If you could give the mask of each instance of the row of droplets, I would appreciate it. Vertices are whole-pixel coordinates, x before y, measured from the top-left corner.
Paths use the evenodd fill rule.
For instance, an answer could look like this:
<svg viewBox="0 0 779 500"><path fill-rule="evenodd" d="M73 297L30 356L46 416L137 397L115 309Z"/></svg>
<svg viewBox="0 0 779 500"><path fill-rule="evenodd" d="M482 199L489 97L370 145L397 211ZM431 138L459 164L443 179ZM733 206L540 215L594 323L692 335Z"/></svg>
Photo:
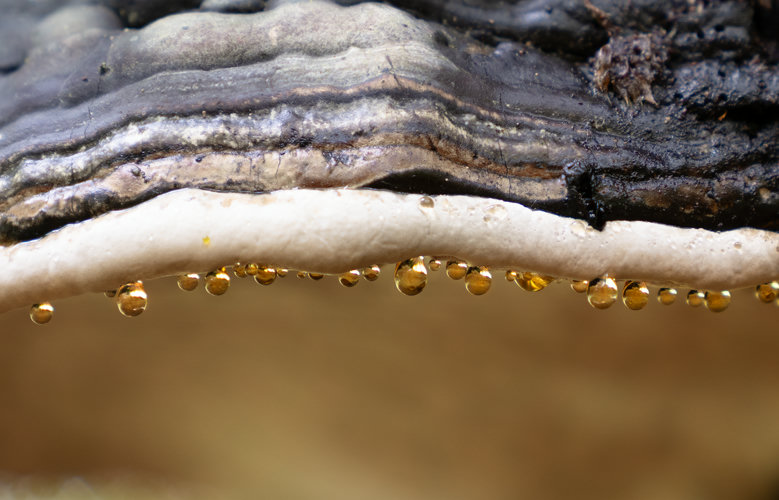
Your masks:
<svg viewBox="0 0 779 500"><path fill-rule="evenodd" d="M427 283L428 270L437 271L443 267L447 276L454 280L464 280L466 290L473 295L484 295L492 285L492 274L487 266L474 266L460 260L429 259L426 266L425 257L419 256L397 263L394 272L395 287L404 294L412 296L421 293ZM569 283L574 292L586 293L589 304L596 309L608 309L621 297L626 308L633 310L643 309L649 302L651 294L645 282L629 280L624 283L621 293L615 278L604 276L590 280L574 280ZM105 292L106 296L115 300L118 309L125 317L139 316L147 307L148 297L141 281L136 281ZM240 278L253 277L256 282L262 285L271 285L276 279L286 277L290 270L256 263L235 263L232 267L234 275ZM731 302L730 291L710 291L690 290L686 296L686 303L693 307L705 306L713 312L725 311ZM527 291L538 292L558 280L554 277L537 273L508 270L504 273L506 280ZM223 295L229 288L231 279L225 266L205 274L204 289L211 295ZM382 269L376 264L365 268L350 270L338 276L339 282L346 287L355 287L361 279L376 281ZM775 281L758 285L755 290L756 297L762 302L779 304L779 282ZM48 301L32 305L30 319L37 324L47 324L53 317L54 308ZM193 291L200 285L201 277L196 272L178 276L177 281L179 288L185 291ZM660 288L657 293L657 301L664 305L671 305L676 301L678 293L675 288ZM317 281L324 278L326 274L311 272L297 271L297 278L307 278Z"/></svg>

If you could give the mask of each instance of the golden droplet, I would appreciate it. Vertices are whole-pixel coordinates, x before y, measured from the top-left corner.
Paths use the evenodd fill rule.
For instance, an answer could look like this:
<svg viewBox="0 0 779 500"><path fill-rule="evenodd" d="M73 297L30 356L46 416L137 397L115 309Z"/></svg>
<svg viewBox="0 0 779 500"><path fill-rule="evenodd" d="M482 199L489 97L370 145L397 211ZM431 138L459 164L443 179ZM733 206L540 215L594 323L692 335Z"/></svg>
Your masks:
<svg viewBox="0 0 779 500"><path fill-rule="evenodd" d="M518 272L514 270L507 270L505 273L505 278L508 282L512 282L515 281L518 275Z"/></svg>
<svg viewBox="0 0 779 500"><path fill-rule="evenodd" d="M427 282L427 271L422 256L404 261L398 263L395 268L394 279L396 287L399 291L406 295L412 296L420 293L424 289Z"/></svg>
<svg viewBox="0 0 779 500"><path fill-rule="evenodd" d="M250 276L254 276L257 275L260 266L256 263L250 263L245 266L245 270L246 274Z"/></svg>
<svg viewBox="0 0 779 500"><path fill-rule="evenodd" d="M196 289L199 283L200 279L199 275L196 273L190 273L188 274L182 275L177 278L177 282L178 286L181 290L188 291L192 291Z"/></svg>
<svg viewBox="0 0 779 500"><path fill-rule="evenodd" d="M484 295L490 288L492 279L492 275L486 266L476 266L468 268L465 278L465 286L468 292L474 295Z"/></svg>
<svg viewBox="0 0 779 500"><path fill-rule="evenodd" d="M657 299L660 304L666 305L670 305L674 303L676 299L677 295L677 290L673 288L660 288L657 295Z"/></svg>
<svg viewBox="0 0 779 500"><path fill-rule="evenodd" d="M240 263L235 263L233 267L233 271L236 277L243 278L247 276L246 270L246 266Z"/></svg>
<svg viewBox="0 0 779 500"><path fill-rule="evenodd" d="M268 267L263 265L259 265L256 273L254 276L255 281L260 284L266 286L271 284L275 281L277 274L276 268Z"/></svg>
<svg viewBox="0 0 779 500"><path fill-rule="evenodd" d="M698 307L704 304L704 293L696 290L690 290L686 297L686 302L689 306L694 307Z"/></svg>
<svg viewBox="0 0 779 500"><path fill-rule="evenodd" d="M578 293L584 293L588 290L589 282L586 280L572 280L571 285L571 289Z"/></svg>
<svg viewBox="0 0 779 500"><path fill-rule="evenodd" d="M282 278L286 276L288 273L288 269L282 268L276 268L276 270L277 276Z"/></svg>
<svg viewBox="0 0 779 500"><path fill-rule="evenodd" d="M587 293L587 299L591 306L597 309L607 309L617 300L618 294L618 288L615 280L609 277L597 278L589 282Z"/></svg>
<svg viewBox="0 0 779 500"><path fill-rule="evenodd" d="M420 208L426 209L430 209L434 208L435 204L435 202L433 198L429 196L422 196L419 200L419 204Z"/></svg>
<svg viewBox="0 0 779 500"><path fill-rule="evenodd" d="M531 272L521 272L523 273L518 273L515 279L515 283L523 289L527 291L536 292L545 288L554 281L554 277L546 275L542 275Z"/></svg>
<svg viewBox="0 0 779 500"><path fill-rule="evenodd" d="M35 304L31 307L30 314L30 319L35 323L41 325L48 323L52 319L54 312L54 308L51 303L47 302L43 302L41 303Z"/></svg>
<svg viewBox="0 0 779 500"><path fill-rule="evenodd" d="M442 264L440 260L433 258L429 260L428 266L431 271L437 271L441 268Z"/></svg>
<svg viewBox="0 0 779 500"><path fill-rule="evenodd" d="M779 298L779 282L773 280L773 282L761 284L757 286L755 292L755 296L762 302L766 303L770 303Z"/></svg>
<svg viewBox="0 0 779 500"><path fill-rule="evenodd" d="M115 290L108 290L104 291L104 293L105 297L109 298L113 298L116 296L117 290L113 289Z"/></svg>
<svg viewBox="0 0 779 500"><path fill-rule="evenodd" d="M362 272L364 278L369 281L375 281L379 278L380 272L380 266L376 265L372 265L372 266L364 268Z"/></svg>
<svg viewBox="0 0 779 500"><path fill-rule="evenodd" d="M622 298L624 305L631 310L639 310L644 308L648 304L649 298L649 290L647 287L645 282L627 281L623 289Z"/></svg>
<svg viewBox="0 0 779 500"><path fill-rule="evenodd" d="M704 296L704 301L708 310L714 312L721 312L727 309L731 301L731 295L729 291L707 291Z"/></svg>
<svg viewBox="0 0 779 500"><path fill-rule="evenodd" d="M458 280L464 278L466 274L468 269L468 265L464 261L454 260L449 260L446 265L446 273L451 279Z"/></svg>
<svg viewBox="0 0 779 500"><path fill-rule="evenodd" d="M324 274L320 273L310 272L308 274L309 278L315 281L316 281L320 280L324 278Z"/></svg>
<svg viewBox="0 0 779 500"><path fill-rule="evenodd" d="M345 287L349 288L353 287L358 284L361 276L360 270L351 270L345 273L344 273L339 276L339 282Z"/></svg>
<svg viewBox="0 0 779 500"><path fill-rule="evenodd" d="M304 279L308 277L308 273L307 273L304 271L298 271L297 273L297 277L300 279Z"/></svg>
<svg viewBox="0 0 779 500"><path fill-rule="evenodd" d="M120 287L117 292L116 299L117 306L122 315L129 317L139 316L147 308L148 298L141 281L137 281L132 283L128 283Z"/></svg>
<svg viewBox="0 0 779 500"><path fill-rule="evenodd" d="M230 277L225 271L225 267L223 267L208 273L205 278L205 289L210 294L216 296L224 294L228 289L230 285Z"/></svg>

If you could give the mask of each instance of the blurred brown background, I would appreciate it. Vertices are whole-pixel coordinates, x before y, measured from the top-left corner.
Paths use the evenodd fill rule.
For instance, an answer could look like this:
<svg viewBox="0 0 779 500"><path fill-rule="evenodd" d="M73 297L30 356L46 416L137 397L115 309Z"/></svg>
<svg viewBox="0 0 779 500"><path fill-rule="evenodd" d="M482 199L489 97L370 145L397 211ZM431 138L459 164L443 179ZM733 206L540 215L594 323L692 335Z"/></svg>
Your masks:
<svg viewBox="0 0 779 500"><path fill-rule="evenodd" d="M149 309L138 318L122 318L111 300L97 294L57 302L53 322L43 328L30 322L24 309L0 316L0 496L153 498L412 499L617 498L626 499L779 499L779 307L759 303L749 292L735 293L731 309L718 315L678 303L664 308L653 300L644 311L632 312L619 305L597 312L563 283L533 295L500 278L486 296L474 297L438 271L421 295L407 298L394 290L388 266L379 281L345 289L332 277L319 282L287 276L268 288L238 278L223 297L179 291L172 279L148 283Z"/></svg>

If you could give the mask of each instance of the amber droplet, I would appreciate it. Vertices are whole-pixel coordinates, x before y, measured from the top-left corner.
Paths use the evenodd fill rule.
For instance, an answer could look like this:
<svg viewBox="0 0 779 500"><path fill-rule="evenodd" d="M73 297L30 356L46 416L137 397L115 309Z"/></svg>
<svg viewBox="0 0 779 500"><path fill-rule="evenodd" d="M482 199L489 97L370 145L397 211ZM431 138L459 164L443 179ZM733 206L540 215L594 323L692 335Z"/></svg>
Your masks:
<svg viewBox="0 0 779 500"><path fill-rule="evenodd" d="M113 298L116 296L117 290L113 289L115 290L106 290L104 293L105 297L109 298Z"/></svg>
<svg viewBox="0 0 779 500"><path fill-rule="evenodd" d="M578 293L585 293L587 290L589 285L589 281L585 280L572 280L571 285L571 289Z"/></svg>
<svg viewBox="0 0 779 500"><path fill-rule="evenodd" d="M435 259L437 258L433 258L429 260L428 267L431 271L437 271L441 268L442 264L441 260Z"/></svg>
<svg viewBox="0 0 779 500"><path fill-rule="evenodd" d="M486 266L476 266L468 268L465 278L465 286L468 292L474 295L484 295L490 288L492 279L492 275Z"/></svg>
<svg viewBox="0 0 779 500"><path fill-rule="evenodd" d="M126 284L120 287L117 292L116 299L117 306L121 314L127 317L132 317L137 316L144 312L147 306L148 298L141 280L135 282Z"/></svg>
<svg viewBox="0 0 779 500"><path fill-rule="evenodd" d="M246 270L246 266L240 263L235 263L233 266L233 271L236 277L243 278L247 276Z"/></svg>
<svg viewBox="0 0 779 500"><path fill-rule="evenodd" d="M543 275L531 272L523 272L517 274L515 281L516 284L526 291L536 292L545 288L554 281L554 277Z"/></svg>
<svg viewBox="0 0 779 500"><path fill-rule="evenodd" d="M451 279L458 280L464 278L466 274L468 269L468 265L464 261L454 260L449 260L446 265L446 273Z"/></svg>
<svg viewBox="0 0 779 500"><path fill-rule="evenodd" d="M308 275L309 278L315 281L316 281L320 280L324 278L324 274L321 273L309 272Z"/></svg>
<svg viewBox="0 0 779 500"><path fill-rule="evenodd" d="M762 302L766 303L770 303L779 298L779 282L775 281L769 283L765 283L757 286L755 292L755 296Z"/></svg>
<svg viewBox="0 0 779 500"><path fill-rule="evenodd" d="M507 270L505 273L505 278L508 282L512 282L515 281L518 275L518 272L514 270Z"/></svg>
<svg viewBox="0 0 779 500"><path fill-rule="evenodd" d="M308 273L307 273L304 271L298 271L297 273L297 277L300 279L304 279L308 277Z"/></svg>
<svg viewBox="0 0 779 500"><path fill-rule="evenodd" d="M253 276L257 275L260 266L256 263L247 263L245 267L245 271L247 275L252 276Z"/></svg>
<svg viewBox="0 0 779 500"><path fill-rule="evenodd" d="M282 268L276 268L276 270L277 276L282 278L286 276L288 273L288 269Z"/></svg>
<svg viewBox="0 0 779 500"><path fill-rule="evenodd" d="M597 278L589 282L587 293L587 299L591 306L597 309L606 309L612 306L617 299L618 295L618 288L615 280L609 277Z"/></svg>
<svg viewBox="0 0 779 500"><path fill-rule="evenodd" d="M358 284L361 276L360 270L352 270L339 275L339 282L345 287L349 288L353 287Z"/></svg>
<svg viewBox="0 0 779 500"><path fill-rule="evenodd" d="M196 273L190 273L188 274L182 275L177 278L177 282L178 286L181 290L188 291L192 291L196 289L199 283L200 279L199 275Z"/></svg>
<svg viewBox="0 0 779 500"><path fill-rule="evenodd" d="M260 284L266 286L271 284L275 281L277 274L276 268L268 267L263 265L259 265L256 273L254 276L255 281Z"/></svg>
<svg viewBox="0 0 779 500"><path fill-rule="evenodd" d="M30 319L35 323L41 325L48 323L52 319L54 312L54 308L52 304L48 302L43 302L41 303L35 304L31 307L30 314Z"/></svg>
<svg viewBox="0 0 779 500"><path fill-rule="evenodd" d="M666 305L670 305L674 303L676 299L677 295L677 290L673 288L660 288L657 295L657 299L660 304Z"/></svg>
<svg viewBox="0 0 779 500"><path fill-rule="evenodd" d="M704 296L704 301L708 310L714 312L721 312L727 309L731 301L731 295L729 291L707 291Z"/></svg>
<svg viewBox="0 0 779 500"><path fill-rule="evenodd" d="M689 306L694 307L698 307L704 304L704 293L696 290L690 290L686 297L686 302Z"/></svg>
<svg viewBox="0 0 779 500"><path fill-rule="evenodd" d="M418 294L424 289L427 282L427 270L425 266L423 257L418 257L400 262L396 265L394 276L395 284L398 290L406 295L412 296Z"/></svg>
<svg viewBox="0 0 779 500"><path fill-rule="evenodd" d="M224 267L208 273L205 278L205 289L210 294L216 296L224 294L228 289L230 285L230 277L226 272Z"/></svg>
<svg viewBox="0 0 779 500"><path fill-rule="evenodd" d="M645 282L627 281L623 289L622 298L624 305L631 310L639 310L644 308L648 304L649 298L649 290L647 287Z"/></svg>
<svg viewBox="0 0 779 500"><path fill-rule="evenodd" d="M372 265L372 266L364 268L362 271L364 278L369 281L376 281L379 277L381 271L380 266L376 265Z"/></svg>

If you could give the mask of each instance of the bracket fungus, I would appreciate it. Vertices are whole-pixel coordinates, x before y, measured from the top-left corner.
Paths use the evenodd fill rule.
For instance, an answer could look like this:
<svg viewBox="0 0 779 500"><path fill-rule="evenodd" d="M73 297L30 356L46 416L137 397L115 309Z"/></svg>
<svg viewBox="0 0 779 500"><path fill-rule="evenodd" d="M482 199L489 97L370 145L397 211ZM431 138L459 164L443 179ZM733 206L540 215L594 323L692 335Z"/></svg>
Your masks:
<svg viewBox="0 0 779 500"><path fill-rule="evenodd" d="M774 33L755 23L755 11L742 5L638 4L629 9L606 2L519 2L511 7L487 2L443 1L376 3L203 1L172 5L152 0L117 9L115 4L15 7L6 19L22 18L29 28L21 40L6 21L0 29L0 297L0 312L34 303L33 321L47 322L53 311L47 301L85 292L125 289L116 295L120 310L138 315L147 305L141 280L178 275L180 288L193 291L204 273L209 293L224 294L230 279L226 266L267 286L291 268L313 278L334 273L346 287L378 276L379 264L396 263L396 285L408 295L424 289L428 255L431 269L447 264L473 294L485 294L496 269L527 290L538 291L557 278L569 279L598 308L609 307L620 295L631 310L647 305L647 283L661 287L657 300L672 303L678 286L690 288L714 311L726 308L730 289L753 286L761 300L775 302L779 265L779 76ZM654 41L634 54L619 54L635 45L608 40L642 40L650 32ZM640 60L652 56L652 75L638 82ZM627 99L618 85L640 89L645 99ZM608 65L595 55L609 52Z"/></svg>

